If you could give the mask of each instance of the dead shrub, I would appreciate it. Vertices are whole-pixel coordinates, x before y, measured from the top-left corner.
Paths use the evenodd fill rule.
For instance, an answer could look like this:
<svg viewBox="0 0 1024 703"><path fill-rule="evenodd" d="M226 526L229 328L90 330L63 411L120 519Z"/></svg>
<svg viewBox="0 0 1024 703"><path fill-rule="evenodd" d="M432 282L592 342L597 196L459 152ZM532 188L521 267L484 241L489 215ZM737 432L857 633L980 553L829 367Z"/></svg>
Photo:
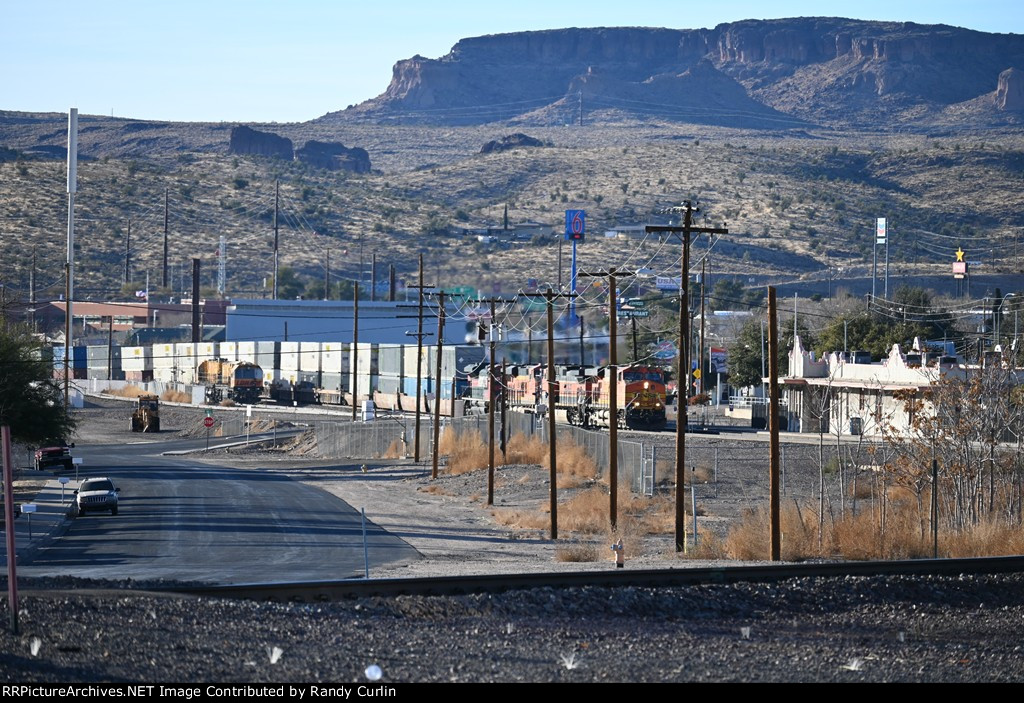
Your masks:
<svg viewBox="0 0 1024 703"><path fill-rule="evenodd" d="M609 497L603 487L595 486L589 489L579 492L564 503L559 505L558 514L559 527L568 531L590 534L601 534L609 525Z"/></svg>
<svg viewBox="0 0 1024 703"><path fill-rule="evenodd" d="M128 398L136 398L147 393L148 392L134 385L128 385L121 388L107 388L100 392L105 395Z"/></svg>
<svg viewBox="0 0 1024 703"><path fill-rule="evenodd" d="M220 401L219 405L223 407L234 407L238 404L235 401L229 398L226 398Z"/></svg>
<svg viewBox="0 0 1024 703"><path fill-rule="evenodd" d="M166 389L160 394L160 399L167 402L190 403L192 399L191 395L184 392L172 389Z"/></svg>
<svg viewBox="0 0 1024 703"><path fill-rule="evenodd" d="M599 560L599 553L598 546L591 542L573 542L559 547L555 553L555 560L561 562L594 562Z"/></svg>
<svg viewBox="0 0 1024 703"><path fill-rule="evenodd" d="M439 453L448 456L446 472L451 475L457 475L487 468L489 459L488 449L474 432L456 433L449 428L446 428L439 442Z"/></svg>
<svg viewBox="0 0 1024 703"><path fill-rule="evenodd" d="M398 459L405 458L405 443L402 438L397 438L391 442L380 458L391 459Z"/></svg>
<svg viewBox="0 0 1024 703"><path fill-rule="evenodd" d="M507 442L505 464L543 464L549 451L548 445L544 443L536 436L526 437L522 432L517 432Z"/></svg>
<svg viewBox="0 0 1024 703"><path fill-rule="evenodd" d="M500 524L519 529L546 529L550 527L550 519L547 513L542 509L532 511L508 508L496 510L492 512L492 517Z"/></svg>
<svg viewBox="0 0 1024 703"><path fill-rule="evenodd" d="M595 480L597 476L597 467L592 458L586 453L584 449L570 440L562 440L557 443L557 487L566 489L579 487ZM549 451L545 451L541 465L545 468L550 470ZM543 445L546 449L549 445Z"/></svg>

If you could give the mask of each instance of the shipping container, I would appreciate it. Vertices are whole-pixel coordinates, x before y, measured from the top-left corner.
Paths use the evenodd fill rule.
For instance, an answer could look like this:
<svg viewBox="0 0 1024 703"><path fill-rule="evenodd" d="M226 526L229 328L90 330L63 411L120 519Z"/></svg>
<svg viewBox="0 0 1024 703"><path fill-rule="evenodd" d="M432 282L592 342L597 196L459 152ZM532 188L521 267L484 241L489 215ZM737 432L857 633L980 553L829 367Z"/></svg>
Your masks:
<svg viewBox="0 0 1024 703"><path fill-rule="evenodd" d="M304 342L300 342L299 371L306 373L314 373L319 374L322 369L321 364L321 342Z"/></svg>
<svg viewBox="0 0 1024 703"><path fill-rule="evenodd" d="M152 346L152 366L154 369L165 368L173 369L176 365L175 358L175 345L171 344L158 344Z"/></svg>
<svg viewBox="0 0 1024 703"><path fill-rule="evenodd" d="M136 372L153 370L153 348L148 346L143 347L122 347L122 367L126 372L131 371Z"/></svg>
<svg viewBox="0 0 1024 703"><path fill-rule="evenodd" d="M297 372L299 368L301 342L285 341L280 343L280 363L279 367L282 372L289 371L293 371Z"/></svg>
<svg viewBox="0 0 1024 703"><path fill-rule="evenodd" d="M398 377L403 376L405 345L395 344L380 344L378 359L379 375L384 376L384 375Z"/></svg>
<svg viewBox="0 0 1024 703"><path fill-rule="evenodd" d="M191 384L196 383L196 372L197 368L196 353L197 344L193 343L178 343L173 345L177 371L177 380L182 383Z"/></svg>

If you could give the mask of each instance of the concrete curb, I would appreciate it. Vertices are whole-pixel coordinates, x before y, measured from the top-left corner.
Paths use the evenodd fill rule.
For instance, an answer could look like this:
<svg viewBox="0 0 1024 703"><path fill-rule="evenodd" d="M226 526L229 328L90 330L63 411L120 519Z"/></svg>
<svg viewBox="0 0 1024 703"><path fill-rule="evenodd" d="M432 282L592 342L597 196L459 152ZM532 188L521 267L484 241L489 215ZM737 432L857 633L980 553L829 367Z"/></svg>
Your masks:
<svg viewBox="0 0 1024 703"><path fill-rule="evenodd" d="M74 491L80 483L73 479L64 487L62 500L62 487L57 478L53 476L30 502L37 506L37 511L30 516L24 513L14 521L16 552L18 563L23 562L40 549L48 545L65 532L71 523L71 511L73 503ZM0 560L6 566L6 553Z"/></svg>

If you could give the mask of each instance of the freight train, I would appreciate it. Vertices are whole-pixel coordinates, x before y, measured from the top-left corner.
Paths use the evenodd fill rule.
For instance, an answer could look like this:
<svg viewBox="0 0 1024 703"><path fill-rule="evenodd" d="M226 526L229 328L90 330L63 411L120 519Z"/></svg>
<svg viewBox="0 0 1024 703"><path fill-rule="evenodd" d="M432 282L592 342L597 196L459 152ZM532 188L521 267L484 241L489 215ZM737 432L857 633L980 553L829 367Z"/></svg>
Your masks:
<svg viewBox="0 0 1024 703"><path fill-rule="evenodd" d="M130 347L106 346L73 347L67 364L63 347L54 347L47 357L53 360L55 377L63 378L66 365L72 379L94 381L98 390L102 381L124 381L158 394L167 388L188 391L202 387L205 401L212 404L227 399L246 404L270 399L281 404L346 404L352 401L353 390L358 401L383 394L389 398L417 395L417 345L328 342L242 341L168 344ZM422 347L419 365L421 394L431 396L438 392L443 399L461 398L469 384L463 368L479 365L485 351L479 345L446 345L440 350L441 380L434 379L439 355L436 347Z"/></svg>
<svg viewBox="0 0 1024 703"><path fill-rule="evenodd" d="M510 366L496 391L505 390L507 407L515 411L540 414L553 407L556 418L584 428L608 427L612 421L610 394L612 383L616 386L616 427L633 429L660 430L666 426L666 399L665 372L657 367L638 365L619 366L613 378L610 367L595 367L556 365L553 397L549 397L546 364ZM470 378L470 404L476 411L486 411L490 396L488 367L484 365Z"/></svg>
<svg viewBox="0 0 1024 703"><path fill-rule="evenodd" d="M102 389L102 381L122 380L158 394L164 389L202 388L205 402L217 403L227 399L246 405L268 400L281 404L345 404L366 399L400 400L417 394L417 345L324 342L248 341L243 342L163 344L141 347L74 347L71 359L71 378L96 381L95 389ZM547 397L547 367L543 364L511 365L502 384L511 410L538 413L553 407L557 419L582 427L608 427L611 421L609 389L614 381L617 389L618 427L654 430L665 428L665 370L647 365L620 365L612 380L609 367L557 365L554 398ZM453 411L456 400L463 400L467 413L487 411L489 365L484 360L485 349L479 345L446 345L438 351L437 347L423 347L419 361L420 393L427 396L439 395ZM55 377L64 377L64 347L53 349ZM439 352L441 368L440 380L435 378Z"/></svg>

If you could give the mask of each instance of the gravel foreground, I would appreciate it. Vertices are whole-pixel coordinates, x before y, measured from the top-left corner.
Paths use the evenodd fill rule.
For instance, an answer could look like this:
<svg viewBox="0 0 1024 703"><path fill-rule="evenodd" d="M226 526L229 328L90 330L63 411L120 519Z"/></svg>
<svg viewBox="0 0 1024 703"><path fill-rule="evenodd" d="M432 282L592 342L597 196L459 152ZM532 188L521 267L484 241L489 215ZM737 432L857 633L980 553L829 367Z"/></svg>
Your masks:
<svg viewBox="0 0 1024 703"><path fill-rule="evenodd" d="M1024 575L991 576L794 579L783 583L649 588L538 589L493 595L374 598L319 604L265 604L227 600L46 591L21 596L21 635L0 632L0 679L6 682L358 682L372 663L383 669L383 682L632 682L696 681L709 682L1019 682L1024 680ZM67 587L70 581L36 583L41 588Z"/></svg>

